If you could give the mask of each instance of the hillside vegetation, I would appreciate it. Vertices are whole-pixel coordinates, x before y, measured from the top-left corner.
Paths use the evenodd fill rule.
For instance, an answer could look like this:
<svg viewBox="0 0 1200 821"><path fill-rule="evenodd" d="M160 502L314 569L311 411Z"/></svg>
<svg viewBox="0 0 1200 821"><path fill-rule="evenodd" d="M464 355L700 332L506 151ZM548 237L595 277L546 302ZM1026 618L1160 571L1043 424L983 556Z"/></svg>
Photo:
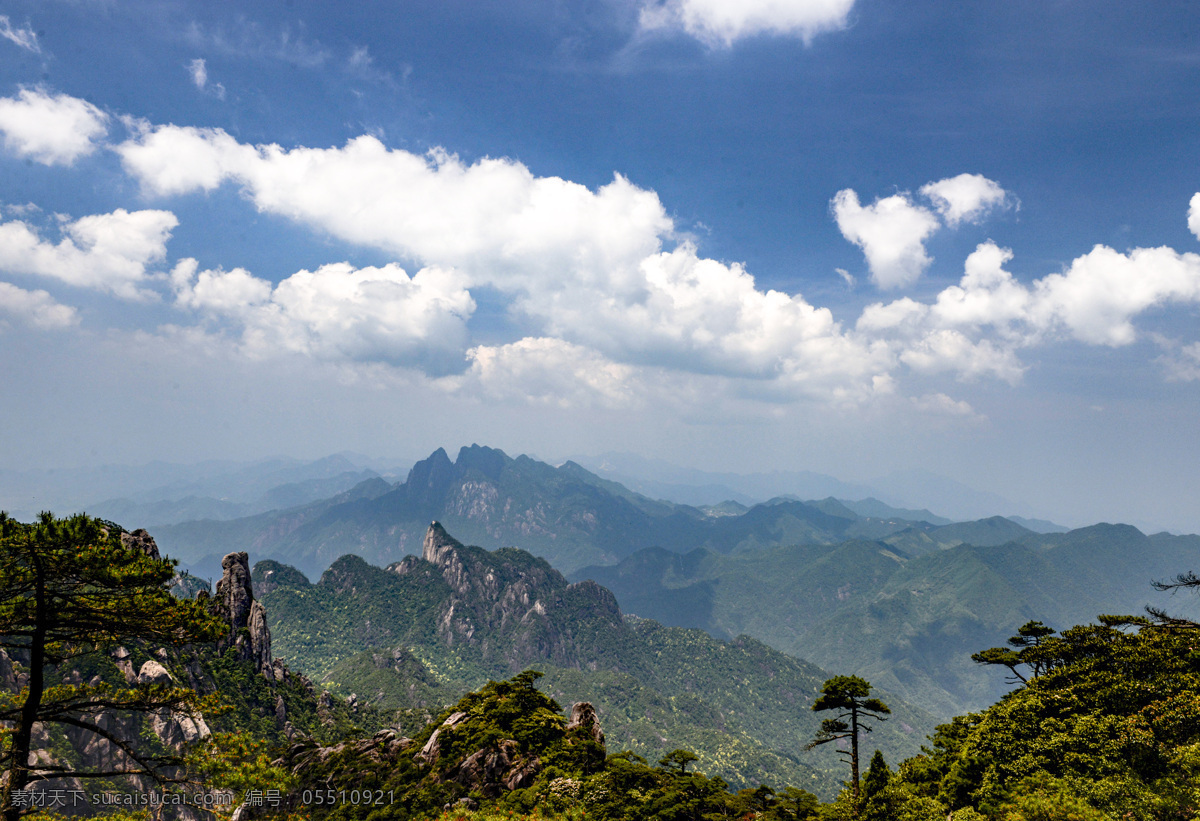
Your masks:
<svg viewBox="0 0 1200 821"><path fill-rule="evenodd" d="M1083 622L1104 611L1139 612L1146 604L1164 605L1165 599L1150 584L1200 560L1200 536L1144 535L1128 525L1097 525L1059 534L1035 534L1003 519L938 527L907 529L876 541L855 540L831 545L793 545L728 556L707 549L678 554L663 550L642 550L612 567L589 567L572 574L574 578L592 578L615 592L624 610L671 625L699 627L720 638L746 634L828 669L856 673L942 717L986 706L1007 691L1003 683L968 660L974 650L1003 641L1015 625L1035 619L1057 627ZM1200 616L1196 601L1181 599L1175 603L1184 615ZM992 544L962 544L955 540L967 537ZM1019 540L996 543L1016 534Z"/></svg>
<svg viewBox="0 0 1200 821"><path fill-rule="evenodd" d="M255 581L268 611L276 651L291 665L310 672L338 692L383 710L400 710L403 728L411 732L463 691L534 666L546 674L543 688L558 700L594 702L612 742L652 760L683 746L696 752L705 771L740 787L759 782L790 783L830 797L837 790L839 768L833 750L804 754L800 748L821 723L808 709L828 674L814 666L747 637L722 642L699 630L666 627L650 620L624 618L612 594L593 582L569 583L543 560L511 547L491 552L457 543L437 523L428 530L422 558L410 557L385 569L370 566L357 557L342 557L313 585L292 569L267 561L255 566ZM895 758L916 752L933 719L895 698L896 719L878 730L876 742Z"/></svg>

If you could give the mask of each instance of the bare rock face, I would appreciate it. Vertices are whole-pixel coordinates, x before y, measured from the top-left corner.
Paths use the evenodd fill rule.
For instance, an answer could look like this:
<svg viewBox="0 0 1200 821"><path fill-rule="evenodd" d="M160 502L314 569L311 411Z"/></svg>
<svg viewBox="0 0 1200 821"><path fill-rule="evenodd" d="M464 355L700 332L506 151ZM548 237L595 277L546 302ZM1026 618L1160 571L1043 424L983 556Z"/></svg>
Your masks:
<svg viewBox="0 0 1200 821"><path fill-rule="evenodd" d="M129 650L122 646L118 646L113 652L113 655L116 665L123 675L126 683L131 684L137 680L137 675L130 660L131 654Z"/></svg>
<svg viewBox="0 0 1200 821"><path fill-rule="evenodd" d="M502 791L522 788L531 785L542 768L539 758L520 756L518 743L511 739L503 739L493 746L476 751L462 761L447 777L473 792L477 791L488 798L497 797Z"/></svg>
<svg viewBox="0 0 1200 821"><path fill-rule="evenodd" d="M627 631L614 595L590 580L571 585L545 561L520 551L505 549L493 552L460 544L436 521L430 524L423 541L422 559L408 558L390 568L400 576L424 571L440 575L452 592L437 622L438 635L447 646L478 645L489 660L499 660L515 672L536 661L549 660L564 667L595 667L595 656L590 647L575 640L576 627L582 621L587 621L592 636L598 623L602 630Z"/></svg>
<svg viewBox="0 0 1200 821"><path fill-rule="evenodd" d="M235 631L248 625L250 616L251 605L254 601L248 555L245 551L226 554L222 560L223 575L216 585L215 603Z"/></svg>
<svg viewBox="0 0 1200 821"><path fill-rule="evenodd" d="M466 719L468 714L464 712L454 712L446 719L439 728L435 730L421 750L414 756L414 760L429 763L435 762L439 756L440 751L438 742L442 729L454 727Z"/></svg>
<svg viewBox="0 0 1200 821"><path fill-rule="evenodd" d="M139 684L171 685L173 682L173 678L166 668L160 662L153 660L147 660L142 666L139 672L137 680Z"/></svg>
<svg viewBox="0 0 1200 821"><path fill-rule="evenodd" d="M162 560L154 539L148 533L145 529L138 529L130 533L124 533L120 534L120 540L123 546L139 550L151 558L157 560Z"/></svg>
<svg viewBox="0 0 1200 821"><path fill-rule="evenodd" d="M222 652L231 646L237 647L239 658L253 662L256 670L271 682L277 679L271 654L271 639L264 608L254 597L248 555L245 551L226 554L222 561L223 574L216 586L216 593L212 601L212 609L230 625L230 633L218 643L218 650Z"/></svg>
<svg viewBox="0 0 1200 821"><path fill-rule="evenodd" d="M5 651L0 648L0 691L15 691L20 689L17 674L11 659Z"/></svg>
<svg viewBox="0 0 1200 821"><path fill-rule="evenodd" d="M600 725L597 714L592 704L587 702L579 702L572 705L571 718L565 730L569 731L579 728L585 729L591 735L592 739L602 746L605 744L605 737Z"/></svg>

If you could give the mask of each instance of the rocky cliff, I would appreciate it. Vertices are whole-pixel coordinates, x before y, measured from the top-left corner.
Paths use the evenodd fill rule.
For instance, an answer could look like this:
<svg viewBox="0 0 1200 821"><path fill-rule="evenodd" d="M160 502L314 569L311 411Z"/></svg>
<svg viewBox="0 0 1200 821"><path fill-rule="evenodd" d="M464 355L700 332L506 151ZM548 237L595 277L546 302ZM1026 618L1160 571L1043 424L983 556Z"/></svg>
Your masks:
<svg viewBox="0 0 1200 821"><path fill-rule="evenodd" d="M514 672L535 661L551 661L559 666L596 668L596 638L606 633L617 635L627 631L614 595L593 582L570 583L546 561L512 548L492 552L461 544L436 521L429 526L423 540L421 557L408 557L387 569L400 577L433 569L451 590L437 617L438 636L448 646L463 644L478 648L485 662L500 662Z"/></svg>
<svg viewBox="0 0 1200 821"><path fill-rule="evenodd" d="M273 660L271 653L271 638L263 605L255 599L247 552L228 553L222 560L222 577L217 584L211 610L222 618L230 627L228 634L218 642L218 651L223 652L231 646L237 648L239 658L253 663L256 670L271 682L275 678Z"/></svg>

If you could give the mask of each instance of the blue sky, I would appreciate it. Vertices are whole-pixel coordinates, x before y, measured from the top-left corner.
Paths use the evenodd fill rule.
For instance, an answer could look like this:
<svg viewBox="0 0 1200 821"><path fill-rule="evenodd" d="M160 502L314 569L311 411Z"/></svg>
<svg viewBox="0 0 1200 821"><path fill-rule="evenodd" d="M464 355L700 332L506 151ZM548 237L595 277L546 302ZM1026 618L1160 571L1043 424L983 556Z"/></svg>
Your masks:
<svg viewBox="0 0 1200 821"><path fill-rule="evenodd" d="M899 3L880 0L593 0L589 2L217 3L64 1L0 5L0 353L11 387L0 400L0 464L9 467L359 452L410 457L475 441L549 458L622 449L710 470L810 469L857 481L908 468L936 471L1070 524L1105 519L1199 531L1196 412L1200 378L1200 205L1194 160L1200 129L1200 26L1188 3L1053 2Z"/></svg>

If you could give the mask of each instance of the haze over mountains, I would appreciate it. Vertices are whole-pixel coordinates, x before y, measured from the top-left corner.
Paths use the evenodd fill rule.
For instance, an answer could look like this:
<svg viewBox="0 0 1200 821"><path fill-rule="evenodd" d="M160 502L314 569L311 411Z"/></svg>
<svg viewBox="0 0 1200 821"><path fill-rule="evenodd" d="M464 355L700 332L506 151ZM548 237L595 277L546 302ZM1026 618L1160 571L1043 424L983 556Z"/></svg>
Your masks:
<svg viewBox="0 0 1200 821"><path fill-rule="evenodd" d="M514 545L541 557L572 580L595 579L615 593L624 612L729 638L746 634L833 671L858 673L943 717L987 704L1005 689L1000 677L971 663L970 653L1002 642L1021 624L1034 618L1060 628L1115 610L1136 614L1148 603L1198 615L1191 600L1165 601L1149 582L1200 567L1200 536L1146 535L1129 525L1098 525L1069 531L1050 522L998 516L954 522L923 507L895 508L871 497L848 500L779 496L757 503L746 491L771 487L814 488L830 477L796 473L741 477L658 472L666 478L710 483L672 486L698 495L732 489L736 497L717 504L687 505L649 497L570 461L556 467L526 456L510 457L500 450L472 445L451 458L441 448L412 467L404 481L393 481L344 456L308 463L265 463L238 471L214 467L189 481L180 476L159 484L176 498L156 501L148 490L92 509L133 526L221 502L219 516L152 526L160 547L200 577L215 577L223 554L246 549L258 560L275 560L315 579L347 553L381 568L418 553L430 520L438 520L464 542L492 549ZM241 487L240 502L210 495L222 488ZM608 476L620 475L615 456L601 466ZM231 517L241 507L253 515Z"/></svg>
<svg viewBox="0 0 1200 821"><path fill-rule="evenodd" d="M293 507L235 519L182 522L155 530L164 547L202 575L210 572L230 544L240 544L262 556L289 563L309 574L318 574L344 553L356 553L374 564L387 564L414 552L429 521L436 518L467 540L490 548L516 544L546 558L566 573L585 566L613 564L643 548L659 547L678 552L705 547L725 554L785 544L832 544L852 538L878 539L907 528L945 526L950 521L925 510L895 509L872 498L843 502L832 499L808 502L782 497L749 507L735 502L699 507L653 499L596 475L571 460L556 468L523 455L513 459L499 450L474 445L462 448L453 462L442 448L412 467L405 482L390 483L375 476L336 495Z"/></svg>

